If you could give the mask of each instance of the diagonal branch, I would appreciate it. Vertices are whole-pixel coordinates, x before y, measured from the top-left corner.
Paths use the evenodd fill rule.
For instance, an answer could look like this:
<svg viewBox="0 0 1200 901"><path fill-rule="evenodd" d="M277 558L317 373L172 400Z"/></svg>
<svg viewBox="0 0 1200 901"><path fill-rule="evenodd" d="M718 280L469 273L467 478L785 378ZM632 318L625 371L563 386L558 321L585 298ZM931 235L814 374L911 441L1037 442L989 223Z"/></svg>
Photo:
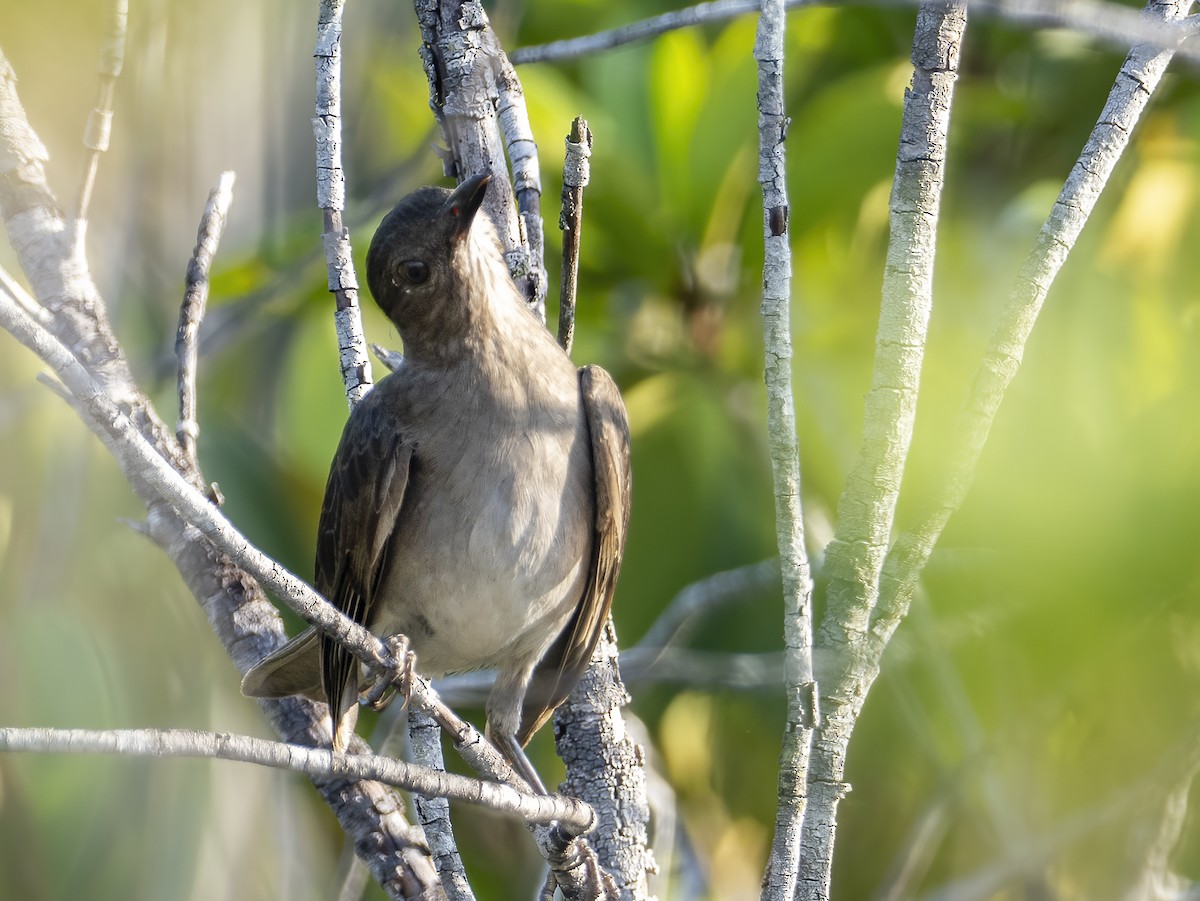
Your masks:
<svg viewBox="0 0 1200 901"><path fill-rule="evenodd" d="M881 651L906 611L919 576L952 513L961 506L970 485L977 462L1003 398L1020 365L1024 349L1049 290L1070 253L1174 54L1158 48L1156 44L1140 44L1132 49L1123 64L1097 122L1047 218L1017 280L961 410L947 448L938 493L927 501L915 527L898 536L883 569L879 607L870 638L877 652ZM1192 5L1191 0L1151 0L1146 7L1146 18L1166 23L1181 19Z"/></svg>

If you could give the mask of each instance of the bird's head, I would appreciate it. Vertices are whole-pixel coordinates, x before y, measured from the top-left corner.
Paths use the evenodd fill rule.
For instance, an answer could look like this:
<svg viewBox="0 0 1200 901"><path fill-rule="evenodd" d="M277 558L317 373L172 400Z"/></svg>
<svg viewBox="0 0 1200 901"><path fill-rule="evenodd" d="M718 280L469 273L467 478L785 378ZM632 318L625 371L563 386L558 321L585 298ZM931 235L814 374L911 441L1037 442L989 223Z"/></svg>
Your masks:
<svg viewBox="0 0 1200 901"><path fill-rule="evenodd" d="M367 281L374 299L399 331L408 354L426 343L451 341L465 333L497 275L511 285L495 230L486 216L478 216L491 177L487 175L476 175L467 179L453 191L438 187L424 187L406 196L383 219L374 236L367 255Z"/></svg>

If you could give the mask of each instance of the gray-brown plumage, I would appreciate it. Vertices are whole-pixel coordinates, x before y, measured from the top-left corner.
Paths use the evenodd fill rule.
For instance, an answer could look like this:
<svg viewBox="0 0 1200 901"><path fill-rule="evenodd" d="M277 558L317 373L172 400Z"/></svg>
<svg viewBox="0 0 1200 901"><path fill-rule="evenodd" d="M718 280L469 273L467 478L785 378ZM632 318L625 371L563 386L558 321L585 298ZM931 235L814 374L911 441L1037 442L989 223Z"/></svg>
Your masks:
<svg viewBox="0 0 1200 901"><path fill-rule="evenodd" d="M628 522L630 483L627 422L623 403L611 378L598 366L577 369L530 310L511 281L494 228L485 216L477 216L489 179L475 176L452 192L431 186L408 195L383 219L366 260L371 293L404 339L404 361L353 409L332 463L318 532L315 585L333 604L380 636L405 633L417 655L417 669L430 676L494 666L499 674L486 706L488 735L520 770L533 777L520 749L564 699L586 668L611 604ZM349 652L310 629L258 664L244 679L243 692L260 698L301 694L330 701L335 725L334 748L344 748L356 721L360 668Z"/></svg>

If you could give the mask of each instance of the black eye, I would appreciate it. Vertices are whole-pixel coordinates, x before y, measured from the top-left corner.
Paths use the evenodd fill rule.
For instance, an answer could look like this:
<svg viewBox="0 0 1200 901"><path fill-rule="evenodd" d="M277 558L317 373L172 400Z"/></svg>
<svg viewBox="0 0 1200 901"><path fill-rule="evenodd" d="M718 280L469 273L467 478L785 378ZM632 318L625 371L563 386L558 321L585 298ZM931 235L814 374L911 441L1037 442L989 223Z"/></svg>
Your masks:
<svg viewBox="0 0 1200 901"><path fill-rule="evenodd" d="M421 284L427 281L429 277L429 271L427 265L423 262L419 260L406 260L401 263L401 267L408 281L413 284Z"/></svg>

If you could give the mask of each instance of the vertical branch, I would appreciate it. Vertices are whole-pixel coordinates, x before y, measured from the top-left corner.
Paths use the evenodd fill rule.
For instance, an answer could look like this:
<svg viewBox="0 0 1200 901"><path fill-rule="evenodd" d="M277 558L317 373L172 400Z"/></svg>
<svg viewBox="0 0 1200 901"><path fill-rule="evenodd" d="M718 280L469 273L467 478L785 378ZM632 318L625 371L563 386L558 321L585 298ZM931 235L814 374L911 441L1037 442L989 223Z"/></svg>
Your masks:
<svg viewBox="0 0 1200 901"><path fill-rule="evenodd" d="M921 365L932 301L932 280L940 196L943 184L950 107L966 20L966 0L922 0L918 10L912 55L914 74L905 98L897 163L890 205L890 232L872 386L865 401L863 446L840 501L837 533L827 549L828 605L817 640L831 654L831 679L821 681L821 722L814 735L800 879L804 898L828 898L839 801L848 789L844 781L845 760L851 733L879 664L867 656L867 627L879 593L879 581L914 423Z"/></svg>
<svg viewBox="0 0 1200 901"><path fill-rule="evenodd" d="M474 894L468 881L456 843L449 814L449 801L444 797L428 797L414 793L413 798L417 819L424 830L433 860L437 868L440 880L449 901L474 901ZM413 708L408 711L408 726L412 762L440 771L444 770L441 742L441 730L435 719L427 713Z"/></svg>
<svg viewBox="0 0 1200 901"><path fill-rule="evenodd" d="M222 173L208 197L197 235L197 243L187 268L184 298L181 307L175 347L179 363L178 378L179 416L176 428L176 438L190 466L199 472L196 444L199 432L196 396L199 327L205 312L209 283L209 270L218 245L232 198L232 191L235 175L231 170Z"/></svg>
<svg viewBox="0 0 1200 901"><path fill-rule="evenodd" d="M562 265L560 283L560 302L557 341L569 355L573 340L577 291L578 259L580 250L584 188L588 183L590 175L589 159L592 145L592 134L585 119L581 115L573 120L570 134L565 138L566 152L564 162L561 212L559 226L563 233Z"/></svg>
<svg viewBox="0 0 1200 901"><path fill-rule="evenodd" d="M479 0L415 0L414 6L423 37L421 53L430 87L430 103L449 149L445 173L460 180L473 174L491 172L494 187L487 192L484 204L497 229L511 274L531 305L537 309L539 292L533 272L542 268L542 259L533 260L515 204L500 133L500 88L496 77L508 63L496 61L502 52ZM541 218L532 197L541 195L536 163L536 147L528 133L528 122L515 74L505 74L505 124L517 169L518 188L525 191L523 204L536 214L537 236L541 241Z"/></svg>
<svg viewBox="0 0 1200 901"><path fill-rule="evenodd" d="M521 234L528 261L528 281L523 287L530 304L544 323L548 276L544 264L544 245L543 222L540 209L541 189L539 160L521 84L510 61L490 28L485 32L498 92L498 122L513 173L513 185L517 200Z"/></svg>
<svg viewBox="0 0 1200 901"><path fill-rule="evenodd" d="M805 808L811 739L818 715L812 661L812 580L805 544L800 492L800 468L791 367L792 353L790 322L791 259L789 242L785 141L789 122L785 110L783 84L785 12L783 0L763 0L754 51L758 72L759 179L763 196L764 258L762 314L764 334L764 375L768 404L768 435L774 486L776 528L784 601L786 724L781 748L778 802L774 839L763 883L763 901L790 901L795 895Z"/></svg>
<svg viewBox="0 0 1200 901"><path fill-rule="evenodd" d="M555 735L558 751L568 770L562 790L591 804L598 817L597 827L588 837L604 870L613 877L621 901L637 901L648 897L648 874L658 871L648 846L647 827L649 816L643 750L627 735L621 710L630 700L620 677L616 636L610 619L602 632L592 663L569 699L555 714Z"/></svg>
<svg viewBox="0 0 1200 901"><path fill-rule="evenodd" d="M877 623L871 627L872 641L883 648L905 613L920 574L948 520L966 496L979 457L1002 400L1021 363L1023 351L1051 285L1069 255L1175 52L1173 48L1164 49L1157 43L1135 44L1125 59L1098 120L1037 237L1035 245L1024 264L960 412L946 452L938 493L926 503L915 527L897 538L883 570ZM1191 0L1149 0L1144 13L1148 21L1171 23L1184 17L1192 5Z"/></svg>
<svg viewBox="0 0 1200 901"><path fill-rule="evenodd" d="M362 324L358 295L358 285L353 264L348 230L343 223L345 200L345 175L342 165L341 51L340 44L344 0L320 0L315 53L316 67L316 113L313 123L316 151L318 204L323 210L323 240L329 278L328 285L336 299L335 326L338 340L340 369L348 401L352 408L372 386L371 366Z"/></svg>
<svg viewBox="0 0 1200 901"><path fill-rule="evenodd" d="M96 103L86 123L83 143L87 151L75 215L78 238L82 238L86 225L88 210L98 168L100 155L108 149L111 132L115 83L122 70L125 50L128 8L128 0L115 0L109 27L104 39L99 68L99 83Z"/></svg>

